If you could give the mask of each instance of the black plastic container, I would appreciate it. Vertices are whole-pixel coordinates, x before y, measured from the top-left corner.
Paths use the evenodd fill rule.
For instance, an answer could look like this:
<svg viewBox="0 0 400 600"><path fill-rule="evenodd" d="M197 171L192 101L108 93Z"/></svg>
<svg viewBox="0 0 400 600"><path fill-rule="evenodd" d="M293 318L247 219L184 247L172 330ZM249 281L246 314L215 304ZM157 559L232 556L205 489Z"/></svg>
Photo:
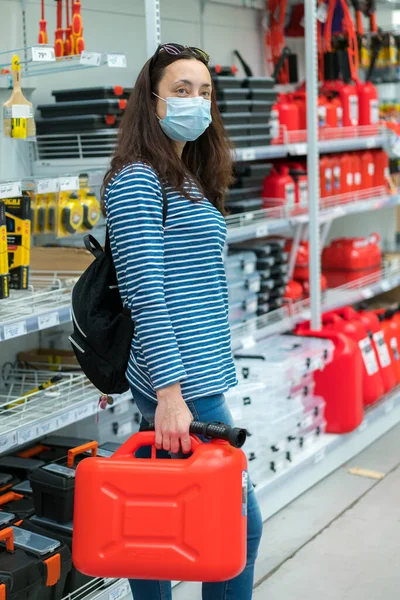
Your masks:
<svg viewBox="0 0 400 600"><path fill-rule="evenodd" d="M52 94L57 102L73 102L90 100L111 99L128 99L132 91L132 88L124 88L121 86L106 86L104 87L97 87L61 90L56 90L52 92Z"/></svg>
<svg viewBox="0 0 400 600"><path fill-rule="evenodd" d="M30 479L33 492L33 498L36 514L41 517L45 517L62 524L70 522L73 518L74 498L75 476L75 469L71 469L62 464L51 463L38 469L31 474Z"/></svg>
<svg viewBox="0 0 400 600"><path fill-rule="evenodd" d="M0 471L2 472L9 473L16 477L20 480L26 479L30 473L39 467L45 464L43 461L35 459L18 457L12 456L2 456L0 459Z"/></svg>
<svg viewBox="0 0 400 600"><path fill-rule="evenodd" d="M247 87L251 89L270 89L274 87L276 82L275 82L274 78L270 77L246 77L243 81L243 86Z"/></svg>
<svg viewBox="0 0 400 600"><path fill-rule="evenodd" d="M263 126L268 124L270 124L270 113L271 112L267 111L254 112L256 113L248 112L226 112L221 114L223 121L225 126L232 125L245 125L258 124Z"/></svg>
<svg viewBox="0 0 400 600"><path fill-rule="evenodd" d="M19 483L19 479L13 475L9 473L6 473L0 472L0 494L3 494L13 486Z"/></svg>
<svg viewBox="0 0 400 600"><path fill-rule="evenodd" d="M84 115L122 115L126 105L126 100L86 100L88 101L66 102L59 102L51 104L41 105L37 107L43 118L51 118L67 116Z"/></svg>
<svg viewBox="0 0 400 600"><path fill-rule="evenodd" d="M271 127L268 123L262 125L260 124L240 124L226 125L225 129L229 137L232 139L239 136L246 137L250 137L258 135L268 137L269 139Z"/></svg>
<svg viewBox="0 0 400 600"><path fill-rule="evenodd" d="M227 100L228 101L236 101L252 99L249 96L249 90L242 88L237 87L235 88L216 88L216 95L217 101Z"/></svg>
<svg viewBox="0 0 400 600"><path fill-rule="evenodd" d="M232 202L244 200L249 199L260 199L260 191L258 187L254 186L255 187L243 188L238 188L228 189L226 197L227 202Z"/></svg>
<svg viewBox="0 0 400 600"><path fill-rule="evenodd" d="M6 512L15 514L18 519L24 519L29 517L33 515L35 511L32 497L24 496L15 492L11 491L4 494L0 497L0 509Z"/></svg>
<svg viewBox="0 0 400 600"><path fill-rule="evenodd" d="M60 541L68 547L71 552L72 550L72 542L73 528L72 523L62 525L58 524L53 521L49 521L36 516L34 516L29 519L24 521L22 526L28 530ZM64 595L72 593L92 581L94 578L83 574L75 568L73 564L71 570L68 574L65 584L64 591Z"/></svg>
<svg viewBox="0 0 400 600"><path fill-rule="evenodd" d="M43 590L43 564L37 559L16 547L12 552L10 547L7 549L2 543L0 546L0 596L8 600L41 600L41 593ZM5 531L10 532L8 527L0 535Z"/></svg>
<svg viewBox="0 0 400 600"><path fill-rule="evenodd" d="M216 90L234 89L236 88L243 87L245 80L232 75L222 76L217 75L213 75L212 78L213 84Z"/></svg>
<svg viewBox="0 0 400 600"><path fill-rule="evenodd" d="M38 135L50 135L58 133L81 133L87 131L94 131L106 129L113 129L117 128L120 122L120 117L116 115L101 115L90 114L86 115L79 115L37 119L35 121Z"/></svg>
<svg viewBox="0 0 400 600"><path fill-rule="evenodd" d="M234 214L238 214L240 213L257 211L262 209L263 202L262 199L250 199L248 200L244 200L232 202L226 202L226 206L230 213Z"/></svg>

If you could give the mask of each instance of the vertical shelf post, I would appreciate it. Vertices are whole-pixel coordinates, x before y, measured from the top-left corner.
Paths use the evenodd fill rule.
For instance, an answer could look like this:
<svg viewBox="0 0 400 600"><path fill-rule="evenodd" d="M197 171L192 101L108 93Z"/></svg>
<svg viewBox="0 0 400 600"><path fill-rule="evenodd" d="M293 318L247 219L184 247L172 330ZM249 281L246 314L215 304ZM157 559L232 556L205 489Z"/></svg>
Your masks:
<svg viewBox="0 0 400 600"><path fill-rule="evenodd" d="M159 0L145 0L146 37L146 41L147 57L149 58L153 55L161 41L161 29L160 8L160 4Z"/></svg>
<svg viewBox="0 0 400 600"><path fill-rule="evenodd" d="M319 162L318 139L317 105L318 99L316 21L317 17L316 10L316 2L312 0L305 0L305 36L306 58L306 81L307 103L307 135L308 147L307 166L309 193L309 229L310 251L310 289L311 311L311 325L313 330L319 330L321 326L321 291L320 280L321 270L320 247L319 212L320 189L319 182Z"/></svg>

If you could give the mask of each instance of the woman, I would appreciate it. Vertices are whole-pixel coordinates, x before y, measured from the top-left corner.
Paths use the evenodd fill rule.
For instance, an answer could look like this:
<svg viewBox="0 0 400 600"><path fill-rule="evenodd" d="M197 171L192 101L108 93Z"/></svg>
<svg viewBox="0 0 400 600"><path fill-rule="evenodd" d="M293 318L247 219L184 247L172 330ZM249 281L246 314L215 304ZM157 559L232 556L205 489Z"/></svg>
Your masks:
<svg viewBox="0 0 400 600"><path fill-rule="evenodd" d="M230 148L218 110L208 65L209 57L201 50L174 44L163 44L145 65L139 75L122 121L117 149L106 177L104 199L111 245L122 301L130 308L135 327L127 374L134 398L143 418L142 425L151 420L155 421L156 447L168 457L190 452L189 428L191 420L233 422L223 394L237 383L232 355L228 315L228 294L223 258L226 230L224 215L224 194L232 179ZM241 575L228 582L203 584L203 600L249 600L252 596L254 566L262 531L261 516L252 486L248 487L248 554L246 567ZM171 582L131 580L131 586L135 600L171 600ZM162 205L167 198L167 215L164 227Z"/></svg>

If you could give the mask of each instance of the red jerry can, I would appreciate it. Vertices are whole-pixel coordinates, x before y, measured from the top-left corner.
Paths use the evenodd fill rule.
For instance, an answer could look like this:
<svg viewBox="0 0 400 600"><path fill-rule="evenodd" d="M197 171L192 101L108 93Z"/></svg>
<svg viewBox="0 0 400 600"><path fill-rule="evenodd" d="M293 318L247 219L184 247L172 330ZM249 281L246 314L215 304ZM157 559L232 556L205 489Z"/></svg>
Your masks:
<svg viewBox="0 0 400 600"><path fill-rule="evenodd" d="M353 178L353 192L358 192L362 189L361 166L361 160L359 152L353 152L351 155L352 160Z"/></svg>
<svg viewBox="0 0 400 600"><path fill-rule="evenodd" d="M400 326L393 317L395 311L383 309L379 309L374 311L377 315L380 321L385 340L388 348L396 378L396 384L400 383Z"/></svg>
<svg viewBox="0 0 400 600"><path fill-rule="evenodd" d="M361 189L371 190L374 186L374 181L375 165L373 153L369 151L360 152L361 164Z"/></svg>
<svg viewBox="0 0 400 600"><path fill-rule="evenodd" d="M220 440L204 443L191 435L193 455L186 459L163 460L156 458L154 431L136 433L129 439L109 458L88 458L79 463L76 469L73 550L73 561L76 568L85 574L99 577L222 582L242 573L246 563L247 505L247 462L244 452ZM135 452L142 446L152 446L152 458L135 458Z"/></svg>
<svg viewBox="0 0 400 600"><path fill-rule="evenodd" d="M344 320L336 313L325 313L323 317L324 328L343 333L355 341L358 345L363 362L362 373L364 406L372 405L384 395L384 388L381 375L374 350L365 327L362 322L356 319L349 320Z"/></svg>
<svg viewBox="0 0 400 600"><path fill-rule="evenodd" d="M296 196L295 183L289 172L289 165L280 165L275 169L264 179L262 196L264 200L263 204L264 208L269 208L279 206L283 206L291 210L295 209Z"/></svg>
<svg viewBox="0 0 400 600"><path fill-rule="evenodd" d="M273 109L278 111L279 117L279 123L281 126L285 126L288 131L298 131L300 128L300 118L299 107L290 94L279 94L276 103L273 107Z"/></svg>
<svg viewBox="0 0 400 600"><path fill-rule="evenodd" d="M290 280L287 285L285 290L284 299L287 300L292 301L294 302L302 299L303 295L303 288L301 284L293 280Z"/></svg>
<svg viewBox="0 0 400 600"><path fill-rule="evenodd" d="M359 426L363 419L362 362L361 354L357 343L350 337L323 327L321 331L312 331L308 322L297 327L296 332L303 336L310 336L332 340L335 346L333 361L325 367L323 371L316 371L314 375L315 385L315 395L323 397L326 403L325 416L327 423L327 432L334 434L343 434L351 432Z"/></svg>
<svg viewBox="0 0 400 600"><path fill-rule="evenodd" d="M326 155L320 158L320 194L321 198L329 197L334 194L333 187L333 162L331 157Z"/></svg>
<svg viewBox="0 0 400 600"><path fill-rule="evenodd" d="M329 96L333 93L337 94L343 110L343 127L353 127L358 125L359 121L359 101L357 89L354 85L338 81L326 81L323 85L322 91Z"/></svg>
<svg viewBox="0 0 400 600"><path fill-rule="evenodd" d="M396 384L396 376L392 361L381 324L379 319L375 312L366 310L362 310L357 313L360 319L366 327L370 336L372 333L372 337L376 352L384 386L385 392L389 392Z"/></svg>
<svg viewBox="0 0 400 600"><path fill-rule="evenodd" d="M389 163L389 157L386 151L381 149L379 150L375 150L373 151L375 162L374 187L378 187L382 186L388 189L389 185L388 178L390 174Z"/></svg>
<svg viewBox="0 0 400 600"><path fill-rule="evenodd" d="M379 104L378 91L375 85L369 81L365 82L357 81L357 87L359 102L359 126L367 126L374 125L378 130L379 116ZM371 134L374 133L372 129Z"/></svg>

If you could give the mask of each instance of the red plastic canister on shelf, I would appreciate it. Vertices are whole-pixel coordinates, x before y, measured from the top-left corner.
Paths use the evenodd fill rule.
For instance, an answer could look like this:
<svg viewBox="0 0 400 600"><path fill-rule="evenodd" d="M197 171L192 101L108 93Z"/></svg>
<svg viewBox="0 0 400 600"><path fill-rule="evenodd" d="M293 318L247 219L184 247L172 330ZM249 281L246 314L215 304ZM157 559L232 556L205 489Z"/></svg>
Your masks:
<svg viewBox="0 0 400 600"><path fill-rule="evenodd" d="M358 344L363 361L362 375L364 404L367 406L373 404L383 396L384 392L384 387L381 374L373 347L364 325L359 319L345 320L335 312L325 314L322 318L324 327L330 328L334 331L341 332L350 337Z"/></svg>
<svg viewBox="0 0 400 600"><path fill-rule="evenodd" d="M284 299L287 300L293 301L293 302L301 300L303 296L303 289L301 284L293 280L290 280L287 285L285 290Z"/></svg>
<svg viewBox="0 0 400 600"><path fill-rule="evenodd" d="M400 326L393 318L395 311L388 309L379 309L374 311L377 315L380 321L385 340L389 351L396 379L396 384L400 383Z"/></svg>
<svg viewBox="0 0 400 600"><path fill-rule="evenodd" d="M363 310L359 311L358 313L352 309L347 309L349 312L350 318L354 318L354 312L363 323L367 329L368 333L372 339L377 357L381 373L385 391L387 394L396 384L396 377L389 351L384 335L379 318L373 311Z"/></svg>
<svg viewBox="0 0 400 600"><path fill-rule="evenodd" d="M346 127L357 126L359 121L359 102L357 88L353 85L349 83L345 83L338 80L333 81L326 81L323 85L322 92L328 95L333 92L337 94L343 109L343 126Z"/></svg>
<svg viewBox="0 0 400 600"><path fill-rule="evenodd" d="M340 189L340 194L346 194L352 192L353 188L353 175L351 159L351 155L348 153L342 153L337 156L338 162L340 166L340 182L341 180ZM350 201L351 197L348 198Z"/></svg>
<svg viewBox="0 0 400 600"><path fill-rule="evenodd" d="M356 193L362 189L361 166L361 160L359 152L353 152L351 155L352 160L353 180L353 187L352 191Z"/></svg>
<svg viewBox="0 0 400 600"><path fill-rule="evenodd" d="M277 103L273 107L273 109L278 111L279 117L279 124L285 126L288 131L298 131L300 127L299 107L298 106L290 94L279 94L277 99Z"/></svg>
<svg viewBox="0 0 400 600"><path fill-rule="evenodd" d="M303 295L308 298L310 294L310 286L309 277L302 281L303 291ZM328 288L328 284L326 276L322 273L320 277L320 282L321 292L325 292Z"/></svg>
<svg viewBox="0 0 400 600"><path fill-rule="evenodd" d="M325 248L322 253L322 265L324 270L340 270L357 271L380 266L381 262L381 252L378 244L379 238L378 234L372 234L366 238L339 238L332 241L329 247Z"/></svg>
<svg viewBox="0 0 400 600"><path fill-rule="evenodd" d="M340 155L331 155L332 164L333 182L332 181L333 195L338 195L344 193L342 190L342 167L340 159Z"/></svg>
<svg viewBox="0 0 400 600"><path fill-rule="evenodd" d="M358 81L356 85L357 85L359 104L359 125L362 126L378 125L379 121L379 106L378 91L375 85L369 81L365 82Z"/></svg>
<svg viewBox="0 0 400 600"><path fill-rule="evenodd" d="M333 166L332 159L327 155L320 158L320 197L322 198L329 197L333 195Z"/></svg>
<svg viewBox="0 0 400 600"><path fill-rule="evenodd" d="M335 346L333 360L330 364L326 365L323 371L316 371L314 375L315 385L315 394L324 398L326 404L324 416L327 422L327 432L334 434L343 434L351 432L361 424L363 419L363 399L362 382L363 362L358 344L350 337L342 333L333 331L325 327L320 331L311 331L309 322L298 326L296 332L302 335L328 339L332 340Z"/></svg>
<svg viewBox="0 0 400 600"><path fill-rule="evenodd" d="M308 180L307 176L306 165L301 163L290 163L289 168L290 166L289 174L292 176L295 183L295 199L296 205L300 210L308 208Z"/></svg>
<svg viewBox="0 0 400 600"><path fill-rule="evenodd" d="M375 164L374 183L374 187L382 186L387 188L389 187L388 178L390 173L389 166L389 156L384 150L380 149L378 150L374 150L373 152Z"/></svg>
<svg viewBox="0 0 400 600"><path fill-rule="evenodd" d="M295 183L289 172L289 166L285 165L281 165L273 169L269 175L264 179L262 196L264 200L263 207L267 208L279 206L287 206L290 210L294 209L296 200Z"/></svg>
<svg viewBox="0 0 400 600"><path fill-rule="evenodd" d="M370 189L374 187L374 183L375 165L374 158L373 154L369 151L360 152L361 166L361 185L362 189Z"/></svg>

